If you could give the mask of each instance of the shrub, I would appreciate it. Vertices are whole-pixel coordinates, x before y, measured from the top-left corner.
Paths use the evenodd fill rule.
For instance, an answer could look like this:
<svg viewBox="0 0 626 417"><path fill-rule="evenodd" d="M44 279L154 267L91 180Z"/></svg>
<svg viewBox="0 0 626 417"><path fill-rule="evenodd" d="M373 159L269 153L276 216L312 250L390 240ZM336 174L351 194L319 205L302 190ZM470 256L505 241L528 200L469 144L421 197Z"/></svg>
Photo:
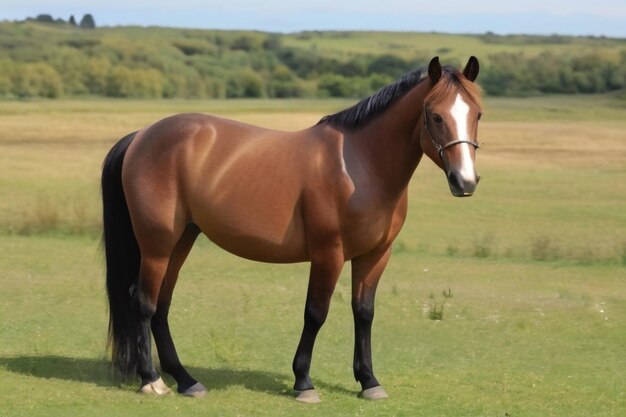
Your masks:
<svg viewBox="0 0 626 417"><path fill-rule="evenodd" d="M12 92L15 96L23 98L33 97L56 98L62 96L63 92L63 83L61 77L55 69L49 65L44 63L27 64L18 65L15 69L12 79Z"/></svg>
<svg viewBox="0 0 626 417"><path fill-rule="evenodd" d="M226 87L226 96L233 98L241 98L245 97L252 98L256 98L265 96L265 88L263 79L253 71L249 69L245 69L236 72L228 81Z"/></svg>
<svg viewBox="0 0 626 417"><path fill-rule="evenodd" d="M452 293L450 287L447 291L445 290L442 292L443 300L440 304L435 300L435 296L431 293L429 298L431 299L431 303L428 312L428 318L432 320L436 320L438 321L443 320L444 314L444 309L447 302L452 297Z"/></svg>

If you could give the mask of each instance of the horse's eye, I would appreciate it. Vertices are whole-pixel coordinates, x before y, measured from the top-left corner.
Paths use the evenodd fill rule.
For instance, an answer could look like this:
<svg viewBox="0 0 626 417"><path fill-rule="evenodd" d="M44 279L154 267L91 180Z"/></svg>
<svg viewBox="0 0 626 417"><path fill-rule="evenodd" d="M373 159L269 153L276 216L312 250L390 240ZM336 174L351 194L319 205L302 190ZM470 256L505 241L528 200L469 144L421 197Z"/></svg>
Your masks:
<svg viewBox="0 0 626 417"><path fill-rule="evenodd" d="M437 124L439 124L443 123L443 119L440 115L436 114L433 114L432 117L433 121Z"/></svg>
<svg viewBox="0 0 626 417"><path fill-rule="evenodd" d="M482 113L478 113L477 119L480 121L482 117Z"/></svg>

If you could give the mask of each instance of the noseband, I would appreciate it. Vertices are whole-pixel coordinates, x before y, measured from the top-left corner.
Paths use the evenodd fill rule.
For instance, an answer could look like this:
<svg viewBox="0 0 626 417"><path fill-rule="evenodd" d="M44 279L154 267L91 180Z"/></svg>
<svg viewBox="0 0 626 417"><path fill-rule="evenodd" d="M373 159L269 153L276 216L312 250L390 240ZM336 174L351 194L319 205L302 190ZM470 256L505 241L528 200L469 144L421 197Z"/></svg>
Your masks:
<svg viewBox="0 0 626 417"><path fill-rule="evenodd" d="M475 140L454 140L448 143L442 144L435 140L435 137L432 133L429 124L428 125L429 113L427 104L424 108L424 125L430 137L433 144L437 150L439 157L443 160L443 151L448 148L462 143L466 143L472 145L475 149L479 149L479 143Z"/></svg>

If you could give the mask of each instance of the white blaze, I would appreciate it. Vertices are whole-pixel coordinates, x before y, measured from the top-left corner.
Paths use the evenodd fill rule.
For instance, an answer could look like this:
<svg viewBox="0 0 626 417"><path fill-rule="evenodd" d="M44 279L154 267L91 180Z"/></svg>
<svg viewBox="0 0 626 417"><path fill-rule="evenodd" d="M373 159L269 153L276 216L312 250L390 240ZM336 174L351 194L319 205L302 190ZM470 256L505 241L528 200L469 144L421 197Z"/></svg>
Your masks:
<svg viewBox="0 0 626 417"><path fill-rule="evenodd" d="M456 124L456 136L455 140L474 140L470 136L468 130L469 113L470 107L459 93L457 95L454 103L450 110L450 113ZM455 145L459 148L461 155L461 165L459 171L464 180L471 181L475 181L475 173L470 151L470 145L467 143L462 143Z"/></svg>

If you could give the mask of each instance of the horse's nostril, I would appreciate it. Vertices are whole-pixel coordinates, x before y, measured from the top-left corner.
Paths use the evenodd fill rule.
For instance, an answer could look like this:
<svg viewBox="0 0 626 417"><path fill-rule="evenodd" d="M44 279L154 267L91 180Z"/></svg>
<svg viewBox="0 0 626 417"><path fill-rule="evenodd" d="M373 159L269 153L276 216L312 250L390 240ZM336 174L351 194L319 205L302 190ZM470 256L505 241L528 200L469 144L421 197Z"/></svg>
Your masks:
<svg viewBox="0 0 626 417"><path fill-rule="evenodd" d="M478 184L481 178L480 174L478 173L476 173L476 183Z"/></svg>
<svg viewBox="0 0 626 417"><path fill-rule="evenodd" d="M459 190L462 188L460 179L457 173L451 171L448 175L448 180L450 187L454 189Z"/></svg>

